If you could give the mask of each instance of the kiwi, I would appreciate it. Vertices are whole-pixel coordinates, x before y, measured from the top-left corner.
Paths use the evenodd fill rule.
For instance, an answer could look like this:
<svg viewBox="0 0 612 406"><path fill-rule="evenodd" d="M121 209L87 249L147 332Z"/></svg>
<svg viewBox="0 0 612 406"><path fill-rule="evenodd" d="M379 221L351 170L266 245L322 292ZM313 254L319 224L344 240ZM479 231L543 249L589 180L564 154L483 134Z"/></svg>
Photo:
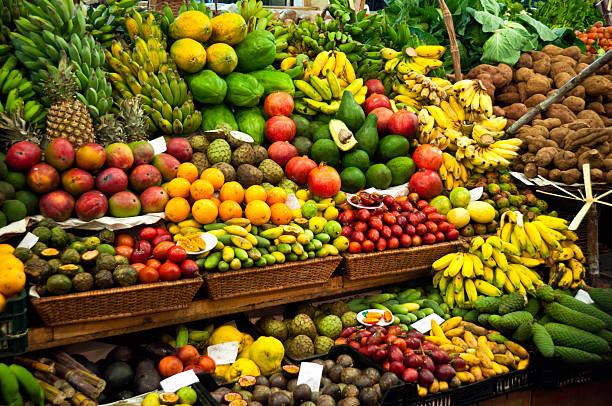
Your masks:
<svg viewBox="0 0 612 406"><path fill-rule="evenodd" d="M350 384L354 383L355 379L362 373L359 369L352 367L348 367L343 370L341 376L341 382L345 383L346 384Z"/></svg>
<svg viewBox="0 0 612 406"><path fill-rule="evenodd" d="M303 402L312 400L311 399L312 393L310 387L306 384L302 384L298 385L294 388L293 393L294 401L299 402Z"/></svg>
<svg viewBox="0 0 612 406"><path fill-rule="evenodd" d="M345 368L354 366L354 362L351 356L347 354L342 354L337 358L336 363L338 365L340 365Z"/></svg>
<svg viewBox="0 0 612 406"><path fill-rule="evenodd" d="M341 391L338 385L334 383L332 383L327 385L322 389L321 394L324 395L328 395L332 397L337 401L337 400L341 399Z"/></svg>
<svg viewBox="0 0 612 406"><path fill-rule="evenodd" d="M345 368L340 365L336 364L328 371L328 376L333 382L337 383L341 381L341 376L344 369Z"/></svg>

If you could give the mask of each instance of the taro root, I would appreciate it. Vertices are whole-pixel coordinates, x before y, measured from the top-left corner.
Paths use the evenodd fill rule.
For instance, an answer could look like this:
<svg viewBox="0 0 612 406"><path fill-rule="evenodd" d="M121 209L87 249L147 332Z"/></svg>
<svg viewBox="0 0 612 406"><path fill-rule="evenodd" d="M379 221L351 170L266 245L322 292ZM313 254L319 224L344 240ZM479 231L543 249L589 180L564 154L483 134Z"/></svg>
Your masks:
<svg viewBox="0 0 612 406"><path fill-rule="evenodd" d="M561 170L556 168L555 168L548 171L548 179L550 179L552 181L557 182L561 180Z"/></svg>
<svg viewBox="0 0 612 406"><path fill-rule="evenodd" d="M603 128L604 124L602 118L595 112L591 110L584 110L577 113L577 118L581 121L587 123L592 128Z"/></svg>
<svg viewBox="0 0 612 406"><path fill-rule="evenodd" d="M526 164L523 172L526 177L532 179L530 178L535 178L537 175L537 167L535 163L530 163Z"/></svg>
<svg viewBox="0 0 612 406"><path fill-rule="evenodd" d="M575 114L566 106L556 103L551 105L549 109L544 113L547 118L559 118L563 124L573 122L577 118Z"/></svg>
<svg viewBox="0 0 612 406"><path fill-rule="evenodd" d="M551 90L551 87L547 77L543 75L539 74L533 74L529 79L526 84L526 91L528 96L531 96L535 94L544 94Z"/></svg>
<svg viewBox="0 0 612 406"><path fill-rule="evenodd" d="M545 59L542 59L535 62L534 62L532 67L534 71L535 72L539 74L546 75L548 75L550 71L551 67L551 65L549 61Z"/></svg>
<svg viewBox="0 0 612 406"><path fill-rule="evenodd" d="M582 112L580 111L584 110L585 104L585 100L574 96L570 96L565 98L565 100L563 100L562 104L569 108L572 112L577 113Z"/></svg>
<svg viewBox="0 0 612 406"><path fill-rule="evenodd" d="M527 108L524 104L520 103L515 103L511 105L504 108L505 114L506 112L506 117L512 119L517 120L521 117L526 113L528 109Z"/></svg>
<svg viewBox="0 0 612 406"><path fill-rule="evenodd" d="M555 75L552 75L554 82L556 87L559 88L566 84L572 77L568 72L560 72Z"/></svg>
<svg viewBox="0 0 612 406"><path fill-rule="evenodd" d="M525 82L531 79L531 78L534 74L533 70L529 68L521 68L514 72L514 80L518 82Z"/></svg>
<svg viewBox="0 0 612 406"><path fill-rule="evenodd" d="M612 94L612 82L608 79L600 75L594 75L586 78L582 83L588 96L597 96L608 95Z"/></svg>
<svg viewBox="0 0 612 406"><path fill-rule="evenodd" d="M532 56L528 53L522 53L519 58L518 62L515 64L515 68L519 69L523 67L528 68L532 68L534 63L533 60Z"/></svg>
<svg viewBox="0 0 612 406"><path fill-rule="evenodd" d="M564 183L570 185L579 182L581 178L581 173L578 169L574 168L561 172L561 178L563 182Z"/></svg>
<svg viewBox="0 0 612 406"><path fill-rule="evenodd" d="M539 167L546 167L552 162L554 157L557 152L557 149L553 147L546 147L539 150L536 154L535 160L535 164Z"/></svg>
<svg viewBox="0 0 612 406"><path fill-rule="evenodd" d="M534 107L542 102L546 99L546 96L542 94L534 94L525 100L525 103L526 107L530 108Z"/></svg>
<svg viewBox="0 0 612 406"><path fill-rule="evenodd" d="M603 171L602 170L598 168L595 168L590 170L591 180L593 182L602 182L605 180L605 176Z"/></svg>
<svg viewBox="0 0 612 406"><path fill-rule="evenodd" d="M562 54L563 50L564 49L555 45L550 44L548 45L547 45L542 48L542 52L543 52L552 57L553 56Z"/></svg>
<svg viewBox="0 0 612 406"><path fill-rule="evenodd" d="M577 159L574 153L570 151L559 150L554 156L554 164L557 168L561 170L565 170L576 167Z"/></svg>

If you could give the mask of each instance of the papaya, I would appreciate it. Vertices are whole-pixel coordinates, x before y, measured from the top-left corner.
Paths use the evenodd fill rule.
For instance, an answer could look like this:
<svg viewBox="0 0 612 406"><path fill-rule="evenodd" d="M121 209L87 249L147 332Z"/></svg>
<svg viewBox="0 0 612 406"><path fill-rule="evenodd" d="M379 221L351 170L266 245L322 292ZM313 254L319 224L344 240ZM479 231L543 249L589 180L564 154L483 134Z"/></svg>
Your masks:
<svg viewBox="0 0 612 406"><path fill-rule="evenodd" d="M343 122L352 132L358 131L365 122L365 116L364 111L356 101L353 95L349 90L342 93L342 99L335 118Z"/></svg>
<svg viewBox="0 0 612 406"><path fill-rule="evenodd" d="M238 59L238 63L237 70L246 73L262 69L274 62L276 51L276 45L274 36L270 31L265 30L261 31L254 31L248 34L243 41L238 44L235 49Z"/></svg>
<svg viewBox="0 0 612 406"><path fill-rule="evenodd" d="M219 123L223 122L231 126L234 130L238 130L238 125L232 112L225 104L220 104L216 105L212 105L204 106L201 109L203 119L202 120L201 128L203 131L207 131L216 129Z"/></svg>
<svg viewBox="0 0 612 406"><path fill-rule="evenodd" d="M365 151L371 159L376 153L379 140L377 128L377 118L376 114L369 114L366 119L364 123L355 134L355 139L356 137L358 143L356 148Z"/></svg>
<svg viewBox="0 0 612 406"><path fill-rule="evenodd" d="M287 73L276 71L272 71L265 69L254 71L248 74L253 77L263 86L265 95L278 91L286 92L292 95L295 93L295 88L291 78Z"/></svg>
<svg viewBox="0 0 612 406"><path fill-rule="evenodd" d="M204 104L219 104L223 102L227 92L227 83L213 71L208 69L207 69L186 77L187 82L195 100Z"/></svg>
<svg viewBox="0 0 612 406"><path fill-rule="evenodd" d="M261 145L264 140L264 130L266 121L257 106L252 108L242 109L236 112L236 120L238 124L239 131L249 134L253 139L255 145Z"/></svg>
<svg viewBox="0 0 612 406"><path fill-rule="evenodd" d="M227 104L243 107L253 107L257 105L264 92L264 87L253 76L246 74L235 72L233 72L225 78L228 88L225 100Z"/></svg>
<svg viewBox="0 0 612 406"><path fill-rule="evenodd" d="M169 27L169 34L172 39L176 40L184 38L190 38L199 42L206 42L210 37L212 33L212 25L208 16L200 11L194 10L190 10L180 14Z"/></svg>
<svg viewBox="0 0 612 406"><path fill-rule="evenodd" d="M224 43L211 44L206 50L207 54L207 61L206 68L211 70L218 74L218 75L225 76L233 72L238 63L238 58L236 52L231 46Z"/></svg>
<svg viewBox="0 0 612 406"><path fill-rule="evenodd" d="M190 73L196 73L203 69L206 63L206 52L203 46L197 41L190 38L183 38L173 43L170 50L171 56L180 70Z"/></svg>
<svg viewBox="0 0 612 406"><path fill-rule="evenodd" d="M244 19L241 15L234 13L224 13L212 18L211 22L212 26L212 34L208 41L211 43L217 43L222 42L231 45L235 45L243 41L247 35L247 25Z"/></svg>

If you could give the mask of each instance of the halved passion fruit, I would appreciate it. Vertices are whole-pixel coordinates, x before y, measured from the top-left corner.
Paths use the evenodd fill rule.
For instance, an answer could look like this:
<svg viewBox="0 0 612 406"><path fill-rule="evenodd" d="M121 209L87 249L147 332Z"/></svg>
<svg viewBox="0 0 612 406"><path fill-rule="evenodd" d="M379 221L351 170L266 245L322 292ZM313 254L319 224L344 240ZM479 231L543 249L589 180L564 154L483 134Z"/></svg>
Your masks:
<svg viewBox="0 0 612 406"><path fill-rule="evenodd" d="M172 406L178 403L179 401L179 397L177 394L169 392L164 392L166 393L162 393L159 395L160 403L164 405Z"/></svg>
<svg viewBox="0 0 612 406"><path fill-rule="evenodd" d="M299 227L290 225L286 225L284 226L283 227L283 233L296 236L303 232Z"/></svg>
<svg viewBox="0 0 612 406"><path fill-rule="evenodd" d="M248 404L245 400L241 399L237 399L239 400L235 400L229 403L229 406L247 406Z"/></svg>
<svg viewBox="0 0 612 406"><path fill-rule="evenodd" d="M244 376L239 379L238 382L241 388L248 388L253 386L256 385L256 377L248 375L249 376Z"/></svg>
<svg viewBox="0 0 612 406"><path fill-rule="evenodd" d="M85 251L81 256L81 259L84 263L89 264L94 263L99 255L99 252L96 250Z"/></svg>
<svg viewBox="0 0 612 406"><path fill-rule="evenodd" d="M296 377L298 374L300 369L299 366L295 365L284 365L282 368L283 371L287 376L292 377Z"/></svg>
<svg viewBox="0 0 612 406"><path fill-rule="evenodd" d="M47 248L43 250L42 250L40 254L41 257L46 260L51 259L58 257L60 252L57 249L53 248Z"/></svg>
<svg viewBox="0 0 612 406"><path fill-rule="evenodd" d="M72 264L67 264L59 267L58 272L71 278L73 277L83 269L80 266Z"/></svg>
<svg viewBox="0 0 612 406"><path fill-rule="evenodd" d="M242 395L238 393L232 392L225 394L224 397L225 402L231 403L231 402L239 400L242 400Z"/></svg>

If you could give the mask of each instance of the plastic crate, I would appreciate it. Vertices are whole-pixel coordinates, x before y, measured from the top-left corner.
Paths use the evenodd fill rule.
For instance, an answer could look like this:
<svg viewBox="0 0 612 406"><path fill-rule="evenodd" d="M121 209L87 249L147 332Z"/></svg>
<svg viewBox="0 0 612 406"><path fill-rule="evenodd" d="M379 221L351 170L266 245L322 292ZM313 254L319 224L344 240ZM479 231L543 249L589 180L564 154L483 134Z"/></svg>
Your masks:
<svg viewBox="0 0 612 406"><path fill-rule="evenodd" d="M572 365L565 363L559 358L545 358L538 354L537 359L537 366L535 376L535 382L538 387L549 389L556 389L574 385L580 385L599 380L612 378L612 370L610 369L611 363L607 363L592 365Z"/></svg>
<svg viewBox="0 0 612 406"><path fill-rule="evenodd" d="M0 358L13 356L27 352L28 342L27 310L26 305L26 291L24 289L17 298L8 299L4 310L0 315Z"/></svg>

